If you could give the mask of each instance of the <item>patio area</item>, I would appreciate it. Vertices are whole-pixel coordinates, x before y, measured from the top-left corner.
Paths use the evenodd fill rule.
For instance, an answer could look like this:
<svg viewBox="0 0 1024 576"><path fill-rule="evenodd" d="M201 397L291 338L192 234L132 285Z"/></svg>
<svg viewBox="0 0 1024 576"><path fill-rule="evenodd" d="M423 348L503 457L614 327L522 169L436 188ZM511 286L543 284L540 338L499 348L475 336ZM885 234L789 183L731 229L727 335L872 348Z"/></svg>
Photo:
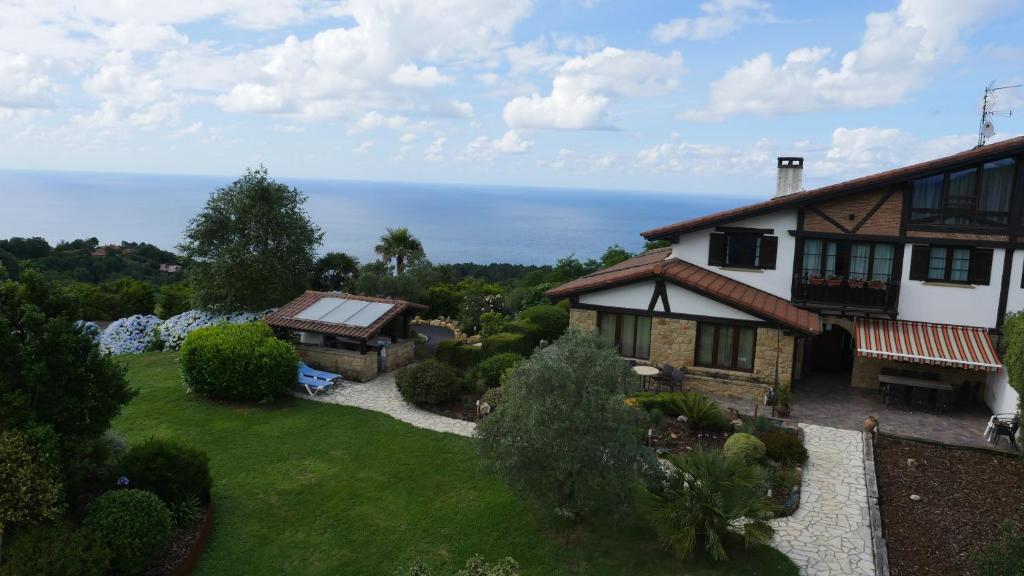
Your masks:
<svg viewBox="0 0 1024 576"><path fill-rule="evenodd" d="M979 402L969 408L959 409L946 413L937 413L922 411L913 411L905 407L883 405L881 394L876 391L850 387L847 375L814 373L793 386L795 400L792 410L791 418L802 422L852 430L862 430L865 418L870 415L878 418L880 430L884 432L970 447L993 448L983 437L991 413L983 403ZM1004 438L999 444L1000 449L1011 450Z"/></svg>

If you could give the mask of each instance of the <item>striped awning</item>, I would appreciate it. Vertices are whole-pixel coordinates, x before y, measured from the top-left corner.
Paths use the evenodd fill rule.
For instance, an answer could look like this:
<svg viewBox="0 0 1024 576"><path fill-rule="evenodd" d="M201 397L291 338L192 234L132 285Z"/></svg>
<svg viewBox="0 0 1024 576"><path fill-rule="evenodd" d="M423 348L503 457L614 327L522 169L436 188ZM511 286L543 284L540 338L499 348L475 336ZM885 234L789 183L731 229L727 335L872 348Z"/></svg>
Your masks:
<svg viewBox="0 0 1024 576"><path fill-rule="evenodd" d="M872 319L858 319L855 326L855 338L856 354L862 357L888 359L903 362L986 371L996 371L1002 367L1002 363L986 330L982 328L918 322Z"/></svg>

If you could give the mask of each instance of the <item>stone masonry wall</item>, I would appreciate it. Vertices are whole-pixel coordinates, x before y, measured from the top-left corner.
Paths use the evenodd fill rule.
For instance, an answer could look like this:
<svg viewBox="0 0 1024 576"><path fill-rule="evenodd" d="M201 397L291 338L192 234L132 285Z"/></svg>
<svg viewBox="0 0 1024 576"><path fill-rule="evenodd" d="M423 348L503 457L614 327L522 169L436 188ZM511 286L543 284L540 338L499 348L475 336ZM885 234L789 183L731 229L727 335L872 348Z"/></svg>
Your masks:
<svg viewBox="0 0 1024 576"><path fill-rule="evenodd" d="M696 321L663 317L652 317L650 360L652 365L660 366L667 363L679 368L687 368L693 366L695 355Z"/></svg>
<svg viewBox="0 0 1024 576"><path fill-rule="evenodd" d="M344 350L314 346L302 345L296 345L296 351L311 367L340 374L347 380L352 380L360 382L371 380L377 376L378 355L377 351L369 351L365 355L355 351Z"/></svg>
<svg viewBox="0 0 1024 576"><path fill-rule="evenodd" d="M592 330L597 330L597 311L592 310L578 309L572 308L574 309L570 309L569 324L583 329Z"/></svg>
<svg viewBox="0 0 1024 576"><path fill-rule="evenodd" d="M404 340L395 343L387 348L385 364L385 371L392 371L412 363L414 360L414 340Z"/></svg>
<svg viewBox="0 0 1024 576"><path fill-rule="evenodd" d="M774 386L776 370L778 370L778 384L784 387L789 387L792 382L795 337L791 335L785 335L781 331L771 328L757 328L754 374L759 381Z"/></svg>

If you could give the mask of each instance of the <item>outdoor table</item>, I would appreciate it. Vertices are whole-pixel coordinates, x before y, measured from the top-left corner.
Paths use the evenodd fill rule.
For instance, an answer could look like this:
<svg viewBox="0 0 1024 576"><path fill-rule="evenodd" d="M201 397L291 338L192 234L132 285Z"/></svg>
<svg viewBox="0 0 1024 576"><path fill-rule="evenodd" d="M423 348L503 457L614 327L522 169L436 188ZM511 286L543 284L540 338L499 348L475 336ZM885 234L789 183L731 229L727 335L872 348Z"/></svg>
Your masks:
<svg viewBox="0 0 1024 576"><path fill-rule="evenodd" d="M897 376L882 374L879 377L879 383L886 385L886 390L884 398L885 406L890 404L893 387L900 387L904 386L912 388L926 389L952 393L954 389L952 385L946 382L901 376Z"/></svg>
<svg viewBox="0 0 1024 576"><path fill-rule="evenodd" d="M643 388L646 391L649 378L657 375L661 372L658 368L651 366L645 366L639 365L632 368L632 369L637 375L641 376Z"/></svg>

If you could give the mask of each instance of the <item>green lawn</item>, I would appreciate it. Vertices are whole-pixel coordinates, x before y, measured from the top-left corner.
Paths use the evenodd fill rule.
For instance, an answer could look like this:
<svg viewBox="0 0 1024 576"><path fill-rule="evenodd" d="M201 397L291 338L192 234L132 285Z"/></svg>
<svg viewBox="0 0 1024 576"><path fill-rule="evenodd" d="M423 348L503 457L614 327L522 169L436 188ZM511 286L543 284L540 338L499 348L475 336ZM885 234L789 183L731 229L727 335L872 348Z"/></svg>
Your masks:
<svg viewBox="0 0 1024 576"><path fill-rule="evenodd" d="M151 436L169 437L208 451L214 479L215 529L197 572L202 575L245 574L391 574L419 557L444 575L477 552L492 560L509 555L518 561L526 574L609 574L780 575L798 573L789 559L773 550L736 551L732 563L716 566L681 564L659 548L650 530L639 520L612 528L564 529L515 498L500 482L479 472L472 439L418 429L374 412L295 399L270 408L229 406L191 398L180 386L176 353L153 353L124 358L130 380L140 393L113 424L134 443Z"/></svg>

